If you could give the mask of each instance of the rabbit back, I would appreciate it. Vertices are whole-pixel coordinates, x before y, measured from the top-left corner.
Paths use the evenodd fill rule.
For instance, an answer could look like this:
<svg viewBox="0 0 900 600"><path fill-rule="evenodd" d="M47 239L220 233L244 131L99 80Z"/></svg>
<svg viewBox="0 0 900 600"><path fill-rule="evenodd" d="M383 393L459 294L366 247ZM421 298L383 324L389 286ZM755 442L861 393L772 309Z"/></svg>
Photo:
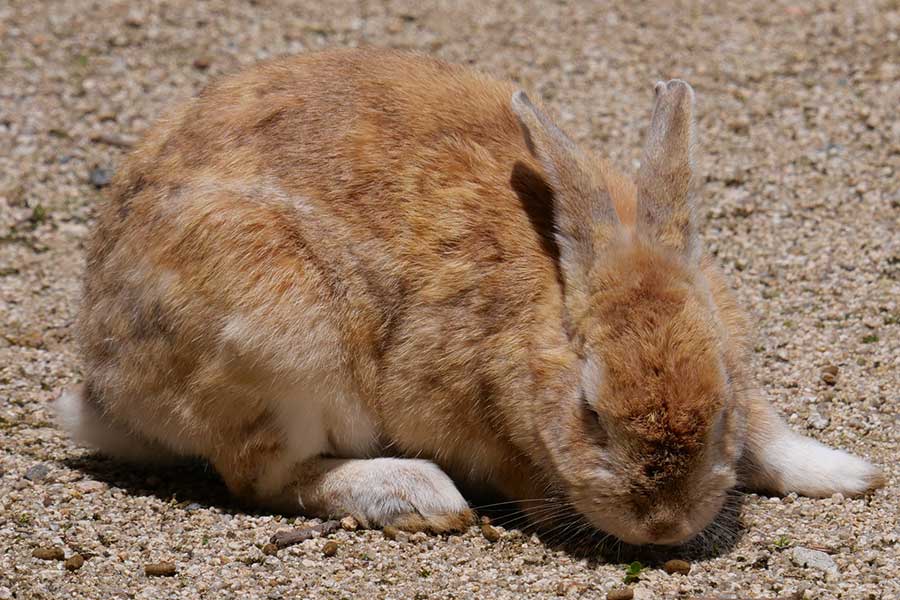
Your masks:
<svg viewBox="0 0 900 600"><path fill-rule="evenodd" d="M120 171L90 247L81 330L86 359L85 391L112 421L176 452L209 457L233 488L275 486L292 464L308 455L373 456L387 443L396 451L436 458L453 474L475 479L503 463L516 467L528 460L504 423L522 418L536 380L531 366L535 361L564 366L573 359L563 332L559 274L550 230L552 201L508 102L514 87L472 71L424 58L389 52L335 52L273 61L215 84L153 131Z"/></svg>

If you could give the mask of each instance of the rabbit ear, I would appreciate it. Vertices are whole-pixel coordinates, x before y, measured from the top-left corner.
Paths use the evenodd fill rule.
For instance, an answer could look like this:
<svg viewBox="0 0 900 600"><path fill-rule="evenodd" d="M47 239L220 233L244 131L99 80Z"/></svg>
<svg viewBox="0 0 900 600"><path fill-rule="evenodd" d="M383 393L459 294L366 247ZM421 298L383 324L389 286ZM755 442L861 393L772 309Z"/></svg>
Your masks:
<svg viewBox="0 0 900 600"><path fill-rule="evenodd" d="M695 133L693 119L694 91L688 83L677 79L666 82L658 82L655 87L656 100L637 178L637 224L652 238L693 260L699 258L692 193L693 166L692 153Z"/></svg>
<svg viewBox="0 0 900 600"><path fill-rule="evenodd" d="M619 221L598 165L595 160L584 152L539 109L534 105L523 91L518 91L512 96L511 105L525 132L529 149L541 164L553 195L553 213L556 240L560 251L560 260L568 291L580 290L586 292L588 274L594 261L599 242L611 236Z"/></svg>

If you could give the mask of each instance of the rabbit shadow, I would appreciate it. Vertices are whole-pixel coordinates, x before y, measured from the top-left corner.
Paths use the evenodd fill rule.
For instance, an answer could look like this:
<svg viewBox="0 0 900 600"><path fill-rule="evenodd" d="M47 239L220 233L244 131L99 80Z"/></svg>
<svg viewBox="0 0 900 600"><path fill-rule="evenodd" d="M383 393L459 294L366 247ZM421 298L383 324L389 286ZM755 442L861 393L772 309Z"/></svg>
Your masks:
<svg viewBox="0 0 900 600"><path fill-rule="evenodd" d="M488 517L493 524L526 535L535 534L547 549L561 551L576 559L584 559L591 565L639 562L648 566L657 566L672 558L699 561L715 558L732 550L740 540L744 530L740 517L745 495L739 492L731 494L716 519L696 538L680 546L636 546L625 543L598 532L575 513L557 514L565 525L552 527L536 527L520 507L519 502L505 500L493 494L480 494L472 490L465 490L465 495L479 515ZM268 514L239 503L229 492L221 478L207 462L199 459L188 459L163 466L127 463L96 454L64 458L61 464L88 477L124 491L131 496L154 497L188 511L211 508L230 514Z"/></svg>
<svg viewBox="0 0 900 600"><path fill-rule="evenodd" d="M584 559L591 565L627 563L637 561L646 566L658 566L671 559L676 558L696 562L712 559L728 553L735 547L743 536L744 528L740 516L745 496L741 491L730 494L722 509L710 525L693 539L683 544L674 546L652 545L637 546L626 543L596 530L581 517L573 513L556 515L560 518L550 527L535 527L524 513L513 502L497 502L476 507L480 515L488 517L493 524L528 535L534 534L549 549L561 551L576 559Z"/></svg>
<svg viewBox="0 0 900 600"><path fill-rule="evenodd" d="M151 496L167 502L175 501L176 505L189 511L201 508L216 508L226 512L244 511L246 507L240 506L229 493L223 481L208 463L200 459L187 459L162 465L128 463L98 454L64 458L61 464L88 477L124 491L130 496Z"/></svg>

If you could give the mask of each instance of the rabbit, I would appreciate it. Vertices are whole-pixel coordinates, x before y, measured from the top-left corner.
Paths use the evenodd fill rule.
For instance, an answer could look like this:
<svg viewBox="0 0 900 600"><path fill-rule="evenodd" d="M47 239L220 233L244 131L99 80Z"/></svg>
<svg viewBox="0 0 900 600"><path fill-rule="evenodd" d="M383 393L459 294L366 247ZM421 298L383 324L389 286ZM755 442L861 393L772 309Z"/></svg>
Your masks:
<svg viewBox="0 0 900 600"><path fill-rule="evenodd" d="M370 49L338 50L274 59L220 80L153 127L119 169L90 239L78 332L84 361L83 382L57 400L60 420L78 442L124 460L158 462L190 456L208 459L234 496L251 507L317 517L352 515L364 526L447 532L466 529L475 517L460 489L491 490L516 501L539 522L533 499L556 499L594 529L633 544L679 544L696 536L715 518L732 487L805 496L860 495L883 484L881 472L866 461L791 431L752 383L746 318L699 241L694 168L694 91L680 79L658 83L642 160L633 181L571 140L543 109L512 83L418 54Z"/></svg>

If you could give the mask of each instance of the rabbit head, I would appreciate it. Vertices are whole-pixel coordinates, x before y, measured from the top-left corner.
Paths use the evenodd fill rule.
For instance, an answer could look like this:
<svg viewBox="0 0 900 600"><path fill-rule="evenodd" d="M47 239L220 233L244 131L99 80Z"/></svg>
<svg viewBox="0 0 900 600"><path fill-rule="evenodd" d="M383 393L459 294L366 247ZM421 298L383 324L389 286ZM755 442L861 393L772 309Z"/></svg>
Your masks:
<svg viewBox="0 0 900 600"><path fill-rule="evenodd" d="M681 80L656 85L656 101L641 165L635 183L616 176L607 165L580 149L519 91L513 98L513 109L521 123L531 152L541 165L554 197L554 215L570 334L581 360L578 393L543 427L542 440L571 504L596 527L629 543L675 544L688 540L712 521L734 483L741 446L743 380L739 315L702 259L695 230L692 193L693 89Z"/></svg>

